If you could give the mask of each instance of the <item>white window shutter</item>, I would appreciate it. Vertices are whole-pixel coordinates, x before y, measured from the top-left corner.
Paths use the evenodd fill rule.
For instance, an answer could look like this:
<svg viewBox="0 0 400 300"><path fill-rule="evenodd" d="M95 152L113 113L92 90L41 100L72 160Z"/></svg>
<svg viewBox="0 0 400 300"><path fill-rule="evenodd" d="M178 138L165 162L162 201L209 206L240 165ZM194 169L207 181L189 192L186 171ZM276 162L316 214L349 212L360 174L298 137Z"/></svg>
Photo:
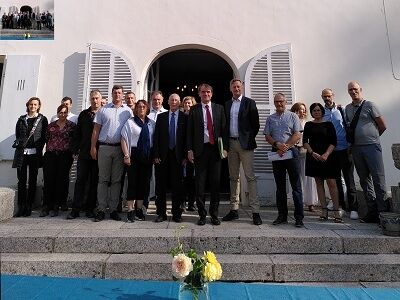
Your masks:
<svg viewBox="0 0 400 300"><path fill-rule="evenodd" d="M286 95L287 105L292 105L294 97L293 82L293 76L291 52L291 48L290 44L285 44L266 49L254 57L250 62L247 68L245 78L245 92L246 96L253 99L257 105L260 117L260 131L256 138L258 147L255 151L254 165L256 173L272 173L272 164L267 159L267 152L271 150L271 146L266 142L263 132L266 120L269 115L275 111L273 100L274 94L280 92Z"/></svg>
<svg viewBox="0 0 400 300"><path fill-rule="evenodd" d="M112 87L117 84L123 86L125 91L131 91L135 92L136 87L135 83L136 79L135 71L130 61L126 56L109 46L96 44L89 44L86 59L85 84L86 104L88 106L90 102L89 95L91 90L96 89L100 90L103 96L108 98L111 102Z"/></svg>

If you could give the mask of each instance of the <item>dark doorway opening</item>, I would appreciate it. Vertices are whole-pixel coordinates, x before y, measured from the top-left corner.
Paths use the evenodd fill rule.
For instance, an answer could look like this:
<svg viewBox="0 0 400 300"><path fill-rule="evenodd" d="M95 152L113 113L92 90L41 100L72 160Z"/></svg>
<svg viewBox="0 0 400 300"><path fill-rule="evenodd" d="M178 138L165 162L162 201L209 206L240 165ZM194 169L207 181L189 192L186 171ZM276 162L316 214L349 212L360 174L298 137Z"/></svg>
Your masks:
<svg viewBox="0 0 400 300"><path fill-rule="evenodd" d="M227 100L231 99L231 94L229 90L229 82L235 75L230 65L222 58L216 54L208 51L197 49L185 49L171 52L162 56L151 65L148 76L148 92L158 89L162 91L164 95L164 107L168 108L167 102L169 94L176 93L182 98L186 96L191 96L195 97L196 101L200 101L197 90L198 85L202 83L209 83L213 88L213 93L212 102L223 105ZM226 159L224 159L222 164L221 179L221 186L220 190L224 200L229 193L229 173Z"/></svg>
<svg viewBox="0 0 400 300"><path fill-rule="evenodd" d="M32 11L32 7L25 5L26 6L22 6L20 9L20 12L23 13L25 12L28 13L29 17L31 15Z"/></svg>

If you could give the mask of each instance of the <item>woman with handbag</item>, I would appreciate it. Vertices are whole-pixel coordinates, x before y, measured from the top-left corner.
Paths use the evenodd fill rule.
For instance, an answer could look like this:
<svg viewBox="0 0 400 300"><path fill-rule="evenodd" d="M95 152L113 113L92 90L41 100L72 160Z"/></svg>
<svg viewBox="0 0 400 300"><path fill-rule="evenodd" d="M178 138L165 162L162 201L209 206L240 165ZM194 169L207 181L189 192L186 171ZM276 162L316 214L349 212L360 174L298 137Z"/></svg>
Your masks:
<svg viewBox="0 0 400 300"><path fill-rule="evenodd" d="M35 199L37 184L37 180L38 170L41 166L42 162L42 151L45 144L45 135L48 124L47 118L39 113L41 106L41 102L39 98L35 97L31 97L26 103L26 108L27 114L20 116L16 124L16 129L15 131L16 139L13 145L15 152L12 167L17 168L18 188L18 211L16 215L18 217L31 215L32 205ZM28 179L28 190L26 185ZM28 178L28 168L29 170L29 181Z"/></svg>

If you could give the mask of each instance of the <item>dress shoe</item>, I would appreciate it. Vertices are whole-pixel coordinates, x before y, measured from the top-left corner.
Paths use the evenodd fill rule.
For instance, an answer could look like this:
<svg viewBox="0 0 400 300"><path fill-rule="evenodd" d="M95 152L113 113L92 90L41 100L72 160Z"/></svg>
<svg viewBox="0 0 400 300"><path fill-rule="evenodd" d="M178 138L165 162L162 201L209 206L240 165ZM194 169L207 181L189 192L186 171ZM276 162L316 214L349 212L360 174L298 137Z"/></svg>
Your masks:
<svg viewBox="0 0 400 300"><path fill-rule="evenodd" d="M68 211L68 205L66 204L62 204L64 205L61 205L60 209L62 210L60 211Z"/></svg>
<svg viewBox="0 0 400 300"><path fill-rule="evenodd" d="M295 226L299 228L304 226L304 224L302 220L298 219L295 221Z"/></svg>
<svg viewBox="0 0 400 300"><path fill-rule="evenodd" d="M95 216L95 214L91 211L89 211L85 213L85 216L88 218L94 218Z"/></svg>
<svg viewBox="0 0 400 300"><path fill-rule="evenodd" d="M154 222L159 223L167 220L167 216L165 215L162 216L160 215L158 216L157 217L154 221Z"/></svg>
<svg viewBox="0 0 400 300"><path fill-rule="evenodd" d="M262 223L262 221L259 213L254 213L252 214L253 218L253 224L256 225L261 225Z"/></svg>
<svg viewBox="0 0 400 300"><path fill-rule="evenodd" d="M79 217L79 211L72 209L74 210L70 210L72 211L67 215L67 219L69 220L74 219L78 217Z"/></svg>
<svg viewBox="0 0 400 300"><path fill-rule="evenodd" d="M116 221L121 221L121 218L116 210L110 213L110 218Z"/></svg>
<svg viewBox="0 0 400 300"><path fill-rule="evenodd" d="M15 217L23 217L25 213L25 207L20 207L18 210L17 215L16 213Z"/></svg>
<svg viewBox="0 0 400 300"><path fill-rule="evenodd" d="M49 212L46 210L42 210L39 215L39 217L44 217L48 216Z"/></svg>
<svg viewBox="0 0 400 300"><path fill-rule="evenodd" d="M101 211L98 211L95 216L94 221L94 222L98 222L103 221L105 217L105 213Z"/></svg>
<svg viewBox="0 0 400 300"><path fill-rule="evenodd" d="M374 215L369 215L367 214L364 218L360 218L360 222L363 223L375 223L379 224L380 222L380 220L378 216Z"/></svg>
<svg viewBox="0 0 400 300"><path fill-rule="evenodd" d="M178 216L174 216L173 215L172 220L177 223L181 223L182 221L182 217Z"/></svg>
<svg viewBox="0 0 400 300"><path fill-rule="evenodd" d="M283 224L287 224L288 223L287 221L287 217L279 216L278 216L276 220L274 220L272 224L275 225Z"/></svg>
<svg viewBox="0 0 400 300"><path fill-rule="evenodd" d="M58 214L58 210L51 210L50 213L50 217L54 217L58 216L59 212Z"/></svg>
<svg viewBox="0 0 400 300"><path fill-rule="evenodd" d="M142 208L136 209L136 220L143 221L145 220L145 216L143 208L144 208L143 206Z"/></svg>
<svg viewBox="0 0 400 300"><path fill-rule="evenodd" d="M212 224L217 226L221 224L220 220L217 218L213 218L212 216L211 221Z"/></svg>
<svg viewBox="0 0 400 300"><path fill-rule="evenodd" d="M197 225L202 226L204 226L206 223L206 218L202 218L202 217L198 220Z"/></svg>
<svg viewBox="0 0 400 300"><path fill-rule="evenodd" d="M32 210L31 208L26 208L26 210L25 210L23 215L24 217L28 217L31 216Z"/></svg>
<svg viewBox="0 0 400 300"><path fill-rule="evenodd" d="M230 221L234 220L239 219L238 211L236 210L230 210L228 214L222 218L222 221Z"/></svg>
<svg viewBox="0 0 400 300"><path fill-rule="evenodd" d="M188 209L187 207L187 211L196 211L196 207L192 204L189 204Z"/></svg>
<svg viewBox="0 0 400 300"><path fill-rule="evenodd" d="M133 209L132 211L128 211L127 214L127 222L133 223L134 221L135 223L135 212Z"/></svg>

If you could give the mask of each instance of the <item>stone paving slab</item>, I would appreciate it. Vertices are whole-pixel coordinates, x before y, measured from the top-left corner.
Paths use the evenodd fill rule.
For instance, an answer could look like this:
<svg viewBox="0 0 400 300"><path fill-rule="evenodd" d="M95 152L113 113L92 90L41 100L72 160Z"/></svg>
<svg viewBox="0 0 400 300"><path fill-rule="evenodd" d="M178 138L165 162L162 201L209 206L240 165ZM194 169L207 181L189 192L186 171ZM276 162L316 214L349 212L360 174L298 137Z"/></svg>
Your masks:
<svg viewBox="0 0 400 300"><path fill-rule="evenodd" d="M67 254L45 253L26 253L22 254L8 253L1 253L1 273L13 274L34 275L62 276L71 277L78 277L103 278L103 267L105 262L109 255L105 254L97 254L93 253L89 254Z"/></svg>
<svg viewBox="0 0 400 300"><path fill-rule="evenodd" d="M383 235L380 231L376 230L336 230L335 232L342 237L343 243L344 253L389 253L400 254L400 237L395 237L387 236Z"/></svg>
<svg viewBox="0 0 400 300"><path fill-rule="evenodd" d="M332 281L336 282L343 281L400 281L400 255L396 254L356 255L334 254L329 255L325 254L319 254L315 255L270 255L274 265L275 277L275 281L281 282L296 281Z"/></svg>

